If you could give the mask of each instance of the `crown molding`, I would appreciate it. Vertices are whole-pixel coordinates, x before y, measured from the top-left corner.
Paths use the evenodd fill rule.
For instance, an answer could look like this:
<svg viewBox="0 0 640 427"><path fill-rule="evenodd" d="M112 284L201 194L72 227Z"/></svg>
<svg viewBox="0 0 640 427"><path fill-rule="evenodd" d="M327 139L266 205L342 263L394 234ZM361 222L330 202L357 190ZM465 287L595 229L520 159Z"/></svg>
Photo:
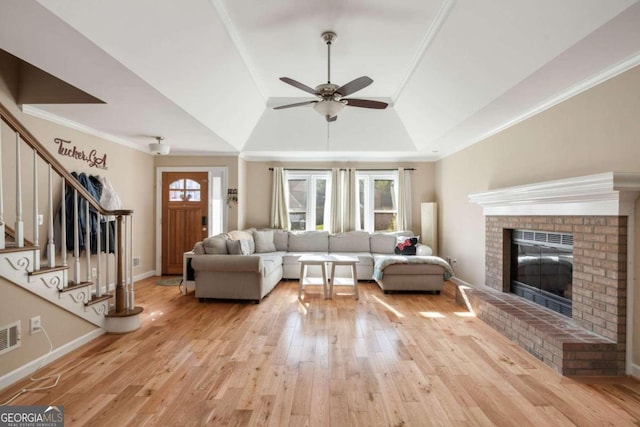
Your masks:
<svg viewBox="0 0 640 427"><path fill-rule="evenodd" d="M146 145L142 146L113 135L90 127L82 124L42 110L30 105L21 104L20 108L23 113L58 124L62 126L80 131L136 150L148 154L150 154Z"/></svg>
<svg viewBox="0 0 640 427"><path fill-rule="evenodd" d="M640 173L627 173L607 172L604 173L503 188L480 193L473 193L468 196L470 202L481 205L485 215L611 215L615 216L629 215L633 212L635 200L640 193Z"/></svg>

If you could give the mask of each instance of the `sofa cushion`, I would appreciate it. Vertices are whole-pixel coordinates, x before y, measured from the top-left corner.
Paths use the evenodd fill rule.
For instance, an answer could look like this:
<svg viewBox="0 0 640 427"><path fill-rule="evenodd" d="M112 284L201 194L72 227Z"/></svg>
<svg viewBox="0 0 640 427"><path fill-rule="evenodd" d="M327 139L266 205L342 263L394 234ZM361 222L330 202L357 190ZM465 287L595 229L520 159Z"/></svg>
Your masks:
<svg viewBox="0 0 640 427"><path fill-rule="evenodd" d="M373 266L375 261L374 256L369 252L335 252L337 253L332 252L331 255L342 255L352 257L358 257L358 265L363 266Z"/></svg>
<svg viewBox="0 0 640 427"><path fill-rule="evenodd" d="M206 254L228 254L229 252L227 246L228 235L224 233L216 235L205 238L202 243Z"/></svg>
<svg viewBox="0 0 640 427"><path fill-rule="evenodd" d="M288 252L320 252L327 253L329 249L329 233L326 231L308 231L304 232L289 232Z"/></svg>
<svg viewBox="0 0 640 427"><path fill-rule="evenodd" d="M255 230L253 233L253 237L255 244L255 253L267 253L276 251L276 247L274 241L274 230Z"/></svg>
<svg viewBox="0 0 640 427"><path fill-rule="evenodd" d="M192 251L196 255L201 255L206 254L204 247L203 242L196 242Z"/></svg>
<svg viewBox="0 0 640 427"><path fill-rule="evenodd" d="M274 229L274 243L277 251L288 251L288 244L289 234L287 230Z"/></svg>
<svg viewBox="0 0 640 427"><path fill-rule="evenodd" d="M329 236L329 250L331 253L338 252L370 252L370 234L365 231L351 231L351 232L335 234Z"/></svg>
<svg viewBox="0 0 640 427"><path fill-rule="evenodd" d="M258 254L262 260L263 264L263 274L265 277L273 272L282 266L283 262L283 253L273 252L272 253Z"/></svg>
<svg viewBox="0 0 640 427"><path fill-rule="evenodd" d="M290 265L294 264L298 265L299 263L298 259L302 256L305 255L326 255L326 252L288 252L283 255L283 265Z"/></svg>
<svg viewBox="0 0 640 427"><path fill-rule="evenodd" d="M371 252L377 254L393 254L396 244L396 236L391 234L379 233L375 233L370 236L370 240Z"/></svg>

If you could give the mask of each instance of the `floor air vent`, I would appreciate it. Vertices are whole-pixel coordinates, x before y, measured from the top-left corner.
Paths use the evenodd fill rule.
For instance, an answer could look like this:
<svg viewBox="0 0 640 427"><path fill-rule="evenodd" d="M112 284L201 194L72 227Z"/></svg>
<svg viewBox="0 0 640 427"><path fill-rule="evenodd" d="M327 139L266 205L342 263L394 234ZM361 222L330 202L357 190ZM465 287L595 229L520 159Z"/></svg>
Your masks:
<svg viewBox="0 0 640 427"><path fill-rule="evenodd" d="M0 327L0 355L8 352L16 348L20 347L21 341L20 333L21 325L19 320L17 322L7 325Z"/></svg>

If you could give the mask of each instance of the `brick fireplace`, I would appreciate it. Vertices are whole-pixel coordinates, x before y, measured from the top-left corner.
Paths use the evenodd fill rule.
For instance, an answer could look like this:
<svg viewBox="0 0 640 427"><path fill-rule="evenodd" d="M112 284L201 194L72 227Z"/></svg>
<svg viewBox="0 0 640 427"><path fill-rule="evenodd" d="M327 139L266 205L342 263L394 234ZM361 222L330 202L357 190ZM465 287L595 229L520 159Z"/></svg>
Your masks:
<svg viewBox="0 0 640 427"><path fill-rule="evenodd" d="M625 375L629 367L627 298L630 287L627 271L632 271L633 261L627 254L632 253L633 203L640 189L640 176L636 175L609 173L502 189L470 195L470 200L483 205L485 216L485 286L472 289L466 293L476 315L556 370L566 375ZM573 234L572 318L568 318L510 293L510 269L511 233L517 229Z"/></svg>

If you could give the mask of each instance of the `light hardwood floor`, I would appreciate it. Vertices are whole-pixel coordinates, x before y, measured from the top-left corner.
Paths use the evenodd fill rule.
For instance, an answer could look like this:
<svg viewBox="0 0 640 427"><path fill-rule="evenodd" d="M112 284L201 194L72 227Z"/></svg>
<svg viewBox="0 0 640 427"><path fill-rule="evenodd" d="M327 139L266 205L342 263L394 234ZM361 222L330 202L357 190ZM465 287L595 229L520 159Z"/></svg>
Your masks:
<svg viewBox="0 0 640 427"><path fill-rule="evenodd" d="M59 385L50 391L25 393L12 403L18 405L64 405L66 426L186 426L193 425L352 426L418 426L441 425L470 426L613 426L640 425L640 382L626 378L592 378L574 379L562 377L457 305L446 295L406 294L384 295L374 283L361 283L359 301L343 294L327 301L309 289L303 302L297 301L297 282L283 282L260 304L225 302L199 303L191 291L186 297L179 294L177 287L158 287L154 278L136 283L136 304L144 307L141 330L123 336L106 335L43 368L37 375L63 373ZM29 382L23 381L0 392L0 401L5 401Z"/></svg>

